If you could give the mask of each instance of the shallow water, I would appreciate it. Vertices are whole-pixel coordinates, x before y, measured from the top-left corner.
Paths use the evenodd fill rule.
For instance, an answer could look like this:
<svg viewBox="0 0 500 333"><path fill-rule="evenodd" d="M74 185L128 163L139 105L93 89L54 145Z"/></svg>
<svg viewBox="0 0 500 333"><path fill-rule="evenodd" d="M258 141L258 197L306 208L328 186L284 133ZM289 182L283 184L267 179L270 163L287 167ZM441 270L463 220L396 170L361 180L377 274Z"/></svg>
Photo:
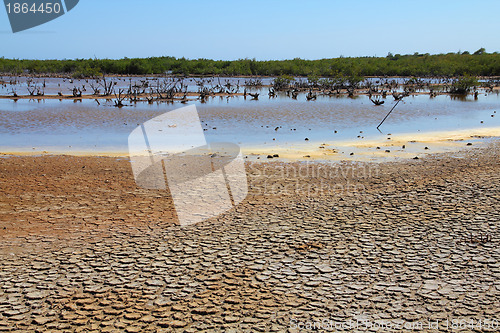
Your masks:
<svg viewBox="0 0 500 333"><path fill-rule="evenodd" d="M317 101L306 101L305 93L299 94L298 99L294 100L282 94L272 99L267 98L267 89L262 89L259 100L244 99L243 96L210 98L206 103L189 101L197 106L207 142L236 142L244 148L255 147L289 147L309 144L316 149L318 143L326 142L334 149L336 142L347 141L359 142L386 139L387 134L438 132L482 128L498 128L500 137L500 96L496 94L480 94L477 101L471 96L463 100L444 95L431 98L427 95L410 96L399 104L381 127L379 132L376 127L396 102L389 96L383 106L374 106L365 95L354 98L318 96ZM5 100L0 100L0 151L67 152L127 152L127 136L139 124L165 112L185 106L179 103L172 104L160 103L149 104L142 102L121 108L114 108L112 101L105 102L86 99L76 101L66 100Z"/></svg>

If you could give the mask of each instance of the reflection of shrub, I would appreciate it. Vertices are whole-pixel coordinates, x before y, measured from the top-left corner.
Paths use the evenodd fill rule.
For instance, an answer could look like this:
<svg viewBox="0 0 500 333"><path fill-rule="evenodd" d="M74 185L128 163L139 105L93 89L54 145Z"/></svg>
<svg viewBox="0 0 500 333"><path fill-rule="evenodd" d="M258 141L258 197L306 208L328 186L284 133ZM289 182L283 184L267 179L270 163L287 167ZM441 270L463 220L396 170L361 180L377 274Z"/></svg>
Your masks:
<svg viewBox="0 0 500 333"><path fill-rule="evenodd" d="M476 78L472 76L463 76L465 77L460 77L457 81L453 83L450 89L450 93L455 94L466 94L470 92L472 88L476 87L478 84L478 82Z"/></svg>

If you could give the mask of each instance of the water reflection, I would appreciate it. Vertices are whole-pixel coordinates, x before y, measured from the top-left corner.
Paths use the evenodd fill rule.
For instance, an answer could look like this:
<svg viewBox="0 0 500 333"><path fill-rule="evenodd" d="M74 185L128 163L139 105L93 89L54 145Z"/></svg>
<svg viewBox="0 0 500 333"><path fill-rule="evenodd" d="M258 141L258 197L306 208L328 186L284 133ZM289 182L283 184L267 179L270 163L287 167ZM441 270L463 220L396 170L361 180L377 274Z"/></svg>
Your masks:
<svg viewBox="0 0 500 333"><path fill-rule="evenodd" d="M208 142L234 142L242 145L269 144L287 146L303 143L306 137L311 141L362 140L383 136L375 128L394 105L394 98L388 95L383 106L374 106L367 96L361 95L351 99L345 95L318 95L315 101L306 101L306 92L299 93L296 101L284 93L277 93L276 98L268 98L266 88L260 90L259 100L241 96L220 96L206 98L204 103L189 100L187 104L196 103ZM180 103L146 102L132 103L122 108L115 108L112 100L77 99L73 100L60 99L10 100L0 99L0 142L3 150L13 146L19 149L30 149L35 146L40 150L51 148L65 148L99 150L107 149L125 151L128 133L139 124L162 113L184 106ZM500 110L500 95L496 93L479 94L477 101L472 97L441 95L431 98L427 95L408 96L396 108L380 128L383 133L412 133L487 127L500 127L500 117L492 117L495 111Z"/></svg>

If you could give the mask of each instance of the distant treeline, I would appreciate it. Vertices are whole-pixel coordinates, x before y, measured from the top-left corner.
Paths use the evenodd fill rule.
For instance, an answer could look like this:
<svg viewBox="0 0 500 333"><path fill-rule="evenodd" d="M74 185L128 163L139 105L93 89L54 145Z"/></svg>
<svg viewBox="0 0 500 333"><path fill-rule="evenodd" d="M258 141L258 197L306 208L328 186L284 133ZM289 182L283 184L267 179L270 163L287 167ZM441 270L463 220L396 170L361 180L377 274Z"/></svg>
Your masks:
<svg viewBox="0 0 500 333"><path fill-rule="evenodd" d="M140 75L155 74L210 75L245 76L249 75L266 76L290 75L297 76L316 76L329 77L338 75L355 76L456 76L464 75L485 76L500 76L500 56L498 52L487 54L483 48L471 54L467 52L432 55L416 53L412 55L389 54L385 57L345 57L316 60L305 60L297 58L290 60L258 61L254 59L243 59L231 61L200 59L190 59L170 57L126 58L117 60L107 59L47 60L25 60L0 58L0 72L20 74L28 72L34 74L70 74L76 77L88 77L106 74Z"/></svg>

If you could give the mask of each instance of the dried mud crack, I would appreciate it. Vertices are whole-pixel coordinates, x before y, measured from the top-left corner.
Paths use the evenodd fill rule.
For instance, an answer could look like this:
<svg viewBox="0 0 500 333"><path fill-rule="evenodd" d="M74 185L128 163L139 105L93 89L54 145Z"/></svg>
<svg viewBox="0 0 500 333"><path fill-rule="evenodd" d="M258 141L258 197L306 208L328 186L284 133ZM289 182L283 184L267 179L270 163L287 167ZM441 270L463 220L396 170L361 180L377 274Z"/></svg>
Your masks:
<svg viewBox="0 0 500 333"><path fill-rule="evenodd" d="M346 163L342 164L268 163L247 165L250 193L242 204L218 217L190 227L180 227L173 222L174 212L167 192L141 190L135 186L128 160L105 157L36 156L0 158L0 330L133 332L154 331L287 331L291 321L320 321L324 319L341 322L363 318L396 322L424 320L467 319L498 319L500 310L500 252L498 231L500 212L500 174L498 146L471 151L461 158L442 155L410 162L377 164Z"/></svg>

